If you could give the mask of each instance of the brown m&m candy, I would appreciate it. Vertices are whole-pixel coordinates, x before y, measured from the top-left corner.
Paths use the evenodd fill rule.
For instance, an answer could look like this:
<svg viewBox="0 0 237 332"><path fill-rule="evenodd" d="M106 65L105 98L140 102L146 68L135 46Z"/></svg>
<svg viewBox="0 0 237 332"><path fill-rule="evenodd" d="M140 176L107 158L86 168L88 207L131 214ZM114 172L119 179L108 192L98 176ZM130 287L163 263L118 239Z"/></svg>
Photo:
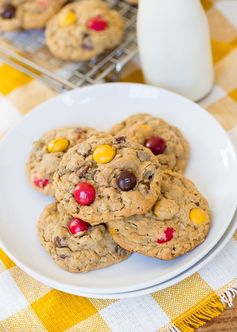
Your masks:
<svg viewBox="0 0 237 332"><path fill-rule="evenodd" d="M128 171L125 170L121 172L116 181L118 187L123 191L129 191L133 189L136 186L137 182L136 176L132 173Z"/></svg>

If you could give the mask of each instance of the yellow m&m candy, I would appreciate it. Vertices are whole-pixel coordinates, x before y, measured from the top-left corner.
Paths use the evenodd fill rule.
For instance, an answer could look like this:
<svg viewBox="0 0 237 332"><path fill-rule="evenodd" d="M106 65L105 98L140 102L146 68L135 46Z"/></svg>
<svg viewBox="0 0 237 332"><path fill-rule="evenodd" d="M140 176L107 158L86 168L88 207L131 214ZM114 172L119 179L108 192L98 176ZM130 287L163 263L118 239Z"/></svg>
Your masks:
<svg viewBox="0 0 237 332"><path fill-rule="evenodd" d="M189 217L192 222L200 225L205 223L209 221L209 216L205 211L200 208L193 208L190 212Z"/></svg>
<svg viewBox="0 0 237 332"><path fill-rule="evenodd" d="M69 145L69 141L67 139L63 138L56 138L49 143L47 148L49 153L63 152L66 151Z"/></svg>
<svg viewBox="0 0 237 332"><path fill-rule="evenodd" d="M76 22L77 18L76 14L74 12L70 11L69 11L62 17L61 17L59 22L60 26L60 27L64 28L74 24Z"/></svg>
<svg viewBox="0 0 237 332"><path fill-rule="evenodd" d="M98 146L97 146L93 153L93 157L94 161L98 163L99 164L105 164L109 162L114 159L116 152L115 148L109 145L103 144Z"/></svg>

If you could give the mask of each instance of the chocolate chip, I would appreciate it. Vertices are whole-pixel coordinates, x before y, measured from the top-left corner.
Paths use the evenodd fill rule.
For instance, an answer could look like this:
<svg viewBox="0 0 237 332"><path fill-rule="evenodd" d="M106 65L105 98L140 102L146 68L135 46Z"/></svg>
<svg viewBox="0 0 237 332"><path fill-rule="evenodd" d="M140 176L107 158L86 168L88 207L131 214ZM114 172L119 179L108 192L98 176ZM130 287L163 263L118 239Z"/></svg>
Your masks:
<svg viewBox="0 0 237 332"><path fill-rule="evenodd" d="M89 50L87 51L93 50L94 47L93 46L92 40L91 39L89 33L83 33L82 37L82 41L81 46L84 50Z"/></svg>
<svg viewBox="0 0 237 332"><path fill-rule="evenodd" d="M123 191L129 191L133 189L136 186L137 182L136 176L132 173L126 170L121 172L116 181L118 187Z"/></svg>
<svg viewBox="0 0 237 332"><path fill-rule="evenodd" d="M58 235L54 240L55 246L59 248L62 248L63 246L61 240L62 240Z"/></svg>
<svg viewBox="0 0 237 332"><path fill-rule="evenodd" d="M120 136L115 138L115 142L119 144L121 143L125 143L127 139L126 140L126 136Z"/></svg>
<svg viewBox="0 0 237 332"><path fill-rule="evenodd" d="M1 11L1 17L4 19L11 19L15 17L16 11L16 7L10 4L4 4L6 5L2 6Z"/></svg>

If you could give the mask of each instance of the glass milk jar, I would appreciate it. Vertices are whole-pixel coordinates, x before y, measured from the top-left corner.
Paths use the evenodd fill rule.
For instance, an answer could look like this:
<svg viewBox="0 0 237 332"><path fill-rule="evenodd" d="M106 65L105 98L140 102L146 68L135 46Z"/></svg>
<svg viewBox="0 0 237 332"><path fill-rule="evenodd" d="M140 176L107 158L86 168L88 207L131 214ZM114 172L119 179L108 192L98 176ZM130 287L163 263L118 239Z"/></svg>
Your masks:
<svg viewBox="0 0 237 332"><path fill-rule="evenodd" d="M213 84L214 79L209 28L206 16L199 0L139 0L137 28L139 53L144 76L147 83L172 90L189 98L196 101L207 95Z"/></svg>

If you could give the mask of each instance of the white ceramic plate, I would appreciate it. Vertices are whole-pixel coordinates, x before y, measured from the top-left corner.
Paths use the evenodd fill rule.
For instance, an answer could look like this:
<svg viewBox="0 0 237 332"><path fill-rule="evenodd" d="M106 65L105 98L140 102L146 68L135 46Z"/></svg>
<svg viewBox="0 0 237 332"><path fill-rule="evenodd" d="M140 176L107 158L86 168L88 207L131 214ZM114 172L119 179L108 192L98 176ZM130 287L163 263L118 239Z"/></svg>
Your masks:
<svg viewBox="0 0 237 332"><path fill-rule="evenodd" d="M234 233L237 227L237 212L235 212L235 215L230 224L228 228L222 237L215 246L211 249L209 253L190 268L179 275L167 281L150 287L129 292L114 293L108 294L104 294L86 293L69 290L61 288L60 290L67 293L71 293L71 294L90 298L111 299L119 299L130 298L140 296L147 295L174 285L179 282L190 276L202 268L209 263L220 253L230 240Z"/></svg>
<svg viewBox="0 0 237 332"><path fill-rule="evenodd" d="M196 263L212 249L225 232L234 213L237 202L236 188L237 182L237 165L236 154L226 133L212 117L197 105L182 97L164 90L143 85L129 84L107 84L78 89L57 97L41 105L23 119L21 123L9 134L0 146L0 181L1 185L0 194L0 241L3 248L14 261L25 271L38 280L53 287L98 294L126 292L149 287L168 280L185 271ZM106 129L130 115L139 112L147 112L163 118L180 128L191 144L191 156L186 175L194 181L202 193L207 197L212 211L213 221L211 229L206 241L200 246L188 254L170 262L161 261L139 255L133 255L126 261L108 268L83 274L74 274L61 270L44 251L39 244L36 227L38 217L44 206L52 200L32 190L27 182L24 171L27 158L33 141L46 131L59 126L82 124L95 127L101 130Z"/></svg>

